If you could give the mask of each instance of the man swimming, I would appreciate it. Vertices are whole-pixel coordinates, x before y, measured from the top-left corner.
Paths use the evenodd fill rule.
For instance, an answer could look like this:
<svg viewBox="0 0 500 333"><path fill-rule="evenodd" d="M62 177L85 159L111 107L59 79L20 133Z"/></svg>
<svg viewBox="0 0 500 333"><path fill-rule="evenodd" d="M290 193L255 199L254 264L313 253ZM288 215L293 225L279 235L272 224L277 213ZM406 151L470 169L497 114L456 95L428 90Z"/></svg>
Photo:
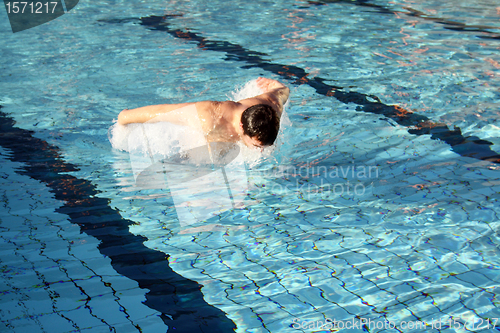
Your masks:
<svg viewBox="0 0 500 333"><path fill-rule="evenodd" d="M262 150L264 147L272 145L276 139L279 129L279 122L283 110L283 106L288 99L290 90L283 84L275 80L259 77L256 84L264 93L260 95L235 102L231 101L204 101L192 103L167 104L147 106L134 109L121 111L118 117L118 123L124 125L131 123L139 123L165 121L195 127L201 126L201 129L209 142L219 141L230 142L242 141L246 146ZM189 113L177 112L180 110L192 108L194 105L199 122L185 116Z"/></svg>

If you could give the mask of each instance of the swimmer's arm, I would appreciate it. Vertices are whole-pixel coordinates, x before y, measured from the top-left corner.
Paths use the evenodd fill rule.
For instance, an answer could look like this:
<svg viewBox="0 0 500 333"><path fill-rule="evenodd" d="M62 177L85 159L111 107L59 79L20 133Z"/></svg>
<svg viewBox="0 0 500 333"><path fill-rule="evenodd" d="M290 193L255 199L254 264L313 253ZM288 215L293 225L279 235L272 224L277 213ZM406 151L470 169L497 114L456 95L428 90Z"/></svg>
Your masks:
<svg viewBox="0 0 500 333"><path fill-rule="evenodd" d="M132 123L144 123L149 121L154 122L161 121L161 116L168 112L176 110L195 103L182 103L178 104L168 104L154 105L148 106L132 109L123 109L118 116L118 123L124 125Z"/></svg>
<svg viewBox="0 0 500 333"><path fill-rule="evenodd" d="M264 95L269 94L274 95L279 101L283 105L285 104L289 96L290 91L288 87L287 87L279 81L260 77L257 80L257 84L260 89L264 91Z"/></svg>
<svg viewBox="0 0 500 333"><path fill-rule="evenodd" d="M171 112L190 106L195 106L198 116L202 122L202 127L210 127L211 117L205 116L209 114L211 109L216 107L218 102L208 101L201 101L203 102L190 103L168 104L154 105L142 107L134 109L126 109L120 112L118 116L118 124L125 125L133 123L160 122L165 121L183 125L193 125L186 117L187 113L183 112Z"/></svg>
<svg viewBox="0 0 500 333"><path fill-rule="evenodd" d="M290 91L288 87L278 81L270 79L259 77L257 80L257 84L264 93L255 97L239 101L242 104L247 104L251 105L258 104L269 104L273 105L277 108L280 113L283 111L283 106L286 102L288 100Z"/></svg>
<svg viewBox="0 0 500 333"><path fill-rule="evenodd" d="M279 111L281 112L283 111L283 107L286 102L289 98L290 90L288 87L284 86L282 87L273 89L266 94L271 95L267 98L269 98L273 100L277 103Z"/></svg>

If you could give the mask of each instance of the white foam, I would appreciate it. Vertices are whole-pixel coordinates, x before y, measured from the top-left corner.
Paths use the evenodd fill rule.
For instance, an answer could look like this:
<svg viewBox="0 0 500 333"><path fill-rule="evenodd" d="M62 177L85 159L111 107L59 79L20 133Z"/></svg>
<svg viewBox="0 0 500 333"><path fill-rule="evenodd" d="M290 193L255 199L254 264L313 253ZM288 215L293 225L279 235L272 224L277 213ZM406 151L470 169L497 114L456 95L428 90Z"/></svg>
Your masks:
<svg viewBox="0 0 500 333"><path fill-rule="evenodd" d="M241 88L237 88L232 92L230 92L227 96L230 100L234 101L238 101L244 99L254 97L259 95L263 93L263 91L259 88L257 84L257 80L252 80L248 82Z"/></svg>

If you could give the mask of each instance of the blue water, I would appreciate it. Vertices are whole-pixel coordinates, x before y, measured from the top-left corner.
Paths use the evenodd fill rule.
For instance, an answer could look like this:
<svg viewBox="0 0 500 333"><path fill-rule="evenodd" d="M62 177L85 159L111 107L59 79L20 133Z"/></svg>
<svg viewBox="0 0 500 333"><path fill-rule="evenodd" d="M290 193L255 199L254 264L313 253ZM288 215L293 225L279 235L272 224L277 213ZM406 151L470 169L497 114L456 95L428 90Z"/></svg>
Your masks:
<svg viewBox="0 0 500 333"><path fill-rule="evenodd" d="M293 1L81 2L70 13L43 25L13 35L6 14L1 14L0 163L0 332L328 332L325 319L337 320L345 332L423 332L422 323L429 332L499 331L499 247L500 77L500 6L492 1ZM287 114L293 124L284 126L277 149L270 151L257 163L247 163L244 172L248 184L243 207L221 211L201 222L187 225L180 220L169 187L145 188L137 185L129 153L111 148L107 132L120 110L153 104L226 99L228 93L259 76L274 77L292 88Z"/></svg>

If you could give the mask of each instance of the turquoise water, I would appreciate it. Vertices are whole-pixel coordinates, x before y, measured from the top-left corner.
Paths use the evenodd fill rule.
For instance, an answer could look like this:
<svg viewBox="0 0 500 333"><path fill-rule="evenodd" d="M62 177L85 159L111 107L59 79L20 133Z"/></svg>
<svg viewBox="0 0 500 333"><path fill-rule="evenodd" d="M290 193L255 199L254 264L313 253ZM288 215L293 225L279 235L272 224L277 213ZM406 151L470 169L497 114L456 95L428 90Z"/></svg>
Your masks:
<svg viewBox="0 0 500 333"><path fill-rule="evenodd" d="M425 329L431 332L498 332L499 220L499 172L500 6L493 1L443 2L381 1L211 2L101 2L80 2L70 13L39 27L13 34L5 13L0 21L2 62L0 89L1 200L0 219L0 332L133 332L328 332L328 319L336 320L344 332L421 332ZM292 88L287 113L292 125L284 126L278 149L266 152L258 163L248 163L240 175L248 181L243 207L221 211L201 222L182 224L168 187L148 189L137 186L129 153L112 149L107 132L120 110L152 104L227 98L227 94L260 75L278 79Z"/></svg>

